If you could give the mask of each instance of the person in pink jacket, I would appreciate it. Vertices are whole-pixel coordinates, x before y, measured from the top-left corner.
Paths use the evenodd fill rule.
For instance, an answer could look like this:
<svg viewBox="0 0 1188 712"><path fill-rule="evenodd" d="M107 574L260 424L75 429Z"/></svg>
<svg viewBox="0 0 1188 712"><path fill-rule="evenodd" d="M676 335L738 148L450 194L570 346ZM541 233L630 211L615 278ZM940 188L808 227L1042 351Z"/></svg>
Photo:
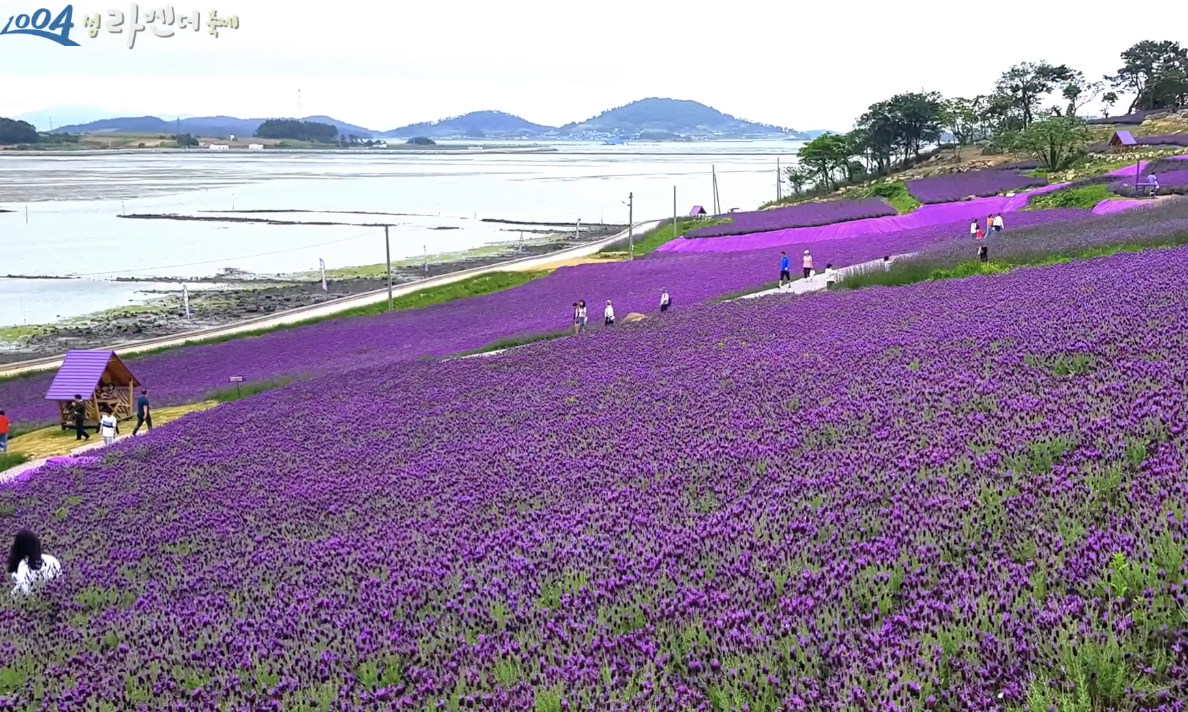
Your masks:
<svg viewBox="0 0 1188 712"><path fill-rule="evenodd" d="M813 270L813 259L809 250L805 250L802 262L803 270L803 275L805 279L809 279L811 277Z"/></svg>

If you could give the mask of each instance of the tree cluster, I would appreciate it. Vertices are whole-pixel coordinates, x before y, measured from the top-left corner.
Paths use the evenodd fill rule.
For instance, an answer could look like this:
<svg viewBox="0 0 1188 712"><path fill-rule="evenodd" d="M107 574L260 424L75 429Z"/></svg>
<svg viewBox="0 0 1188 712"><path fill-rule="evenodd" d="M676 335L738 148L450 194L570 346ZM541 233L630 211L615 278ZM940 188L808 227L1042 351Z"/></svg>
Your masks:
<svg viewBox="0 0 1188 712"><path fill-rule="evenodd" d="M39 135L35 127L27 122L0 117L0 145L26 144L37 143L39 139Z"/></svg>
<svg viewBox="0 0 1188 712"><path fill-rule="evenodd" d="M297 140L321 143L335 143L338 137L338 130L335 126L318 122L296 120L292 119L270 119L263 122L256 130L255 136L261 138L289 140Z"/></svg>
<svg viewBox="0 0 1188 712"><path fill-rule="evenodd" d="M1043 61L1018 63L1002 73L991 93L970 98L946 98L935 92L907 92L873 104L857 120L854 129L843 135L826 133L801 147L798 166L786 169L784 177L795 195L830 192L845 184L881 176L919 161L925 148L947 142L956 148L986 141L997 150L1018 150L1036 156L1048 171L1063 168L1084 149L1090 136L1080 115L1086 106L1100 97L1107 110L1119 100L1117 94L1106 87L1136 94L1130 111L1177 107L1188 104L1188 50L1175 42L1141 41L1122 53L1123 66L1116 75L1090 81L1080 70Z"/></svg>

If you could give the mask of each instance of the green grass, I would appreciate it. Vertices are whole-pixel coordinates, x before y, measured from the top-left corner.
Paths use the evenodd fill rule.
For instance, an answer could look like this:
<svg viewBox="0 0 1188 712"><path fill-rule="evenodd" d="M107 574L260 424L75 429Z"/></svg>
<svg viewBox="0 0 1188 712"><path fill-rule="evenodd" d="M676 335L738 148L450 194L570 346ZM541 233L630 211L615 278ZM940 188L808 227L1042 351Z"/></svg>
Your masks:
<svg viewBox="0 0 1188 712"><path fill-rule="evenodd" d="M675 232L671 220L661 226L638 237L634 244L634 252L637 257L654 251L664 244L684 235L693 230L712 226L728 224L733 221L728 218L705 220L700 220L692 218L678 218ZM604 252L611 251L608 247Z"/></svg>
<svg viewBox="0 0 1188 712"><path fill-rule="evenodd" d="M456 357L469 356L522 346L538 342L556 339L571 335L573 331L567 330L560 330L546 333L503 338L495 341L483 347L455 354Z"/></svg>
<svg viewBox="0 0 1188 712"><path fill-rule="evenodd" d="M1032 197L1024 210L1039 210L1065 208L1092 209L1100 202L1117 197L1109 191L1105 184L1097 184L1047 193Z"/></svg>
<svg viewBox="0 0 1188 712"><path fill-rule="evenodd" d="M875 197L882 197L900 214L911 213L923 205L909 193L904 180L873 183L857 193L858 197L866 198Z"/></svg>
<svg viewBox="0 0 1188 712"><path fill-rule="evenodd" d="M204 399L221 403L226 403L239 400L271 390L283 387L293 382L296 378L281 378L263 381L245 382L238 384L238 389L235 385L209 392Z"/></svg>
<svg viewBox="0 0 1188 712"><path fill-rule="evenodd" d="M12 453L7 453L3 454L0 454L0 473L23 463L28 462L28 458L26 456Z"/></svg>

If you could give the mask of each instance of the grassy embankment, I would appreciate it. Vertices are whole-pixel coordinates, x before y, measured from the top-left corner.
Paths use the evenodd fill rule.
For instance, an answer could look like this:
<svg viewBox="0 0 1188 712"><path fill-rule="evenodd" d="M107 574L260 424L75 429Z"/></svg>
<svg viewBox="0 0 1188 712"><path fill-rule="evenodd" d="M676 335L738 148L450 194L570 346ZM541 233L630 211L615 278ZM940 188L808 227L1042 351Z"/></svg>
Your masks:
<svg viewBox="0 0 1188 712"><path fill-rule="evenodd" d="M910 213L923 205L909 193L905 181L901 180L891 181L874 183L866 187L857 193L857 197L865 198L878 197L882 198L901 215Z"/></svg>

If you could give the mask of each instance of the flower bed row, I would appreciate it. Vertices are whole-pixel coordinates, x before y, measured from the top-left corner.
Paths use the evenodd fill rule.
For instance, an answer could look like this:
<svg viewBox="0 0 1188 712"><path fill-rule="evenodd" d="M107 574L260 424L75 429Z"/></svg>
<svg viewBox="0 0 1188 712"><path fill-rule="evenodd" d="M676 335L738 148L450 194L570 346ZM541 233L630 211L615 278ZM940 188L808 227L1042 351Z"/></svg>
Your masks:
<svg viewBox="0 0 1188 712"><path fill-rule="evenodd" d="M960 201L970 197L983 197L1024 190L1048 185L1045 179L1028 177L1012 170L991 169L941 175L908 181L907 187L912 196L924 204L947 203Z"/></svg>
<svg viewBox="0 0 1188 712"><path fill-rule="evenodd" d="M1078 709L1181 712L1188 697L1188 641L1181 615L1188 595L1184 374L1188 367L1188 277L1188 250L1170 250L906 288L751 301L671 312L664 321L541 345L489 359L386 366L292 387L221 407L110 450L101 463L47 474L0 494L11 524L36 526L66 572L30 605L0 602L0 696L8 709L365 710L790 710L794 711Z"/></svg>
<svg viewBox="0 0 1188 712"><path fill-rule="evenodd" d="M881 216L895 215L897 211L880 198L869 198L858 200L842 200L808 203L770 210L736 213L725 216L731 219L730 223L697 229L687 233L687 238L708 238L738 235L797 227L806 227L831 224Z"/></svg>

